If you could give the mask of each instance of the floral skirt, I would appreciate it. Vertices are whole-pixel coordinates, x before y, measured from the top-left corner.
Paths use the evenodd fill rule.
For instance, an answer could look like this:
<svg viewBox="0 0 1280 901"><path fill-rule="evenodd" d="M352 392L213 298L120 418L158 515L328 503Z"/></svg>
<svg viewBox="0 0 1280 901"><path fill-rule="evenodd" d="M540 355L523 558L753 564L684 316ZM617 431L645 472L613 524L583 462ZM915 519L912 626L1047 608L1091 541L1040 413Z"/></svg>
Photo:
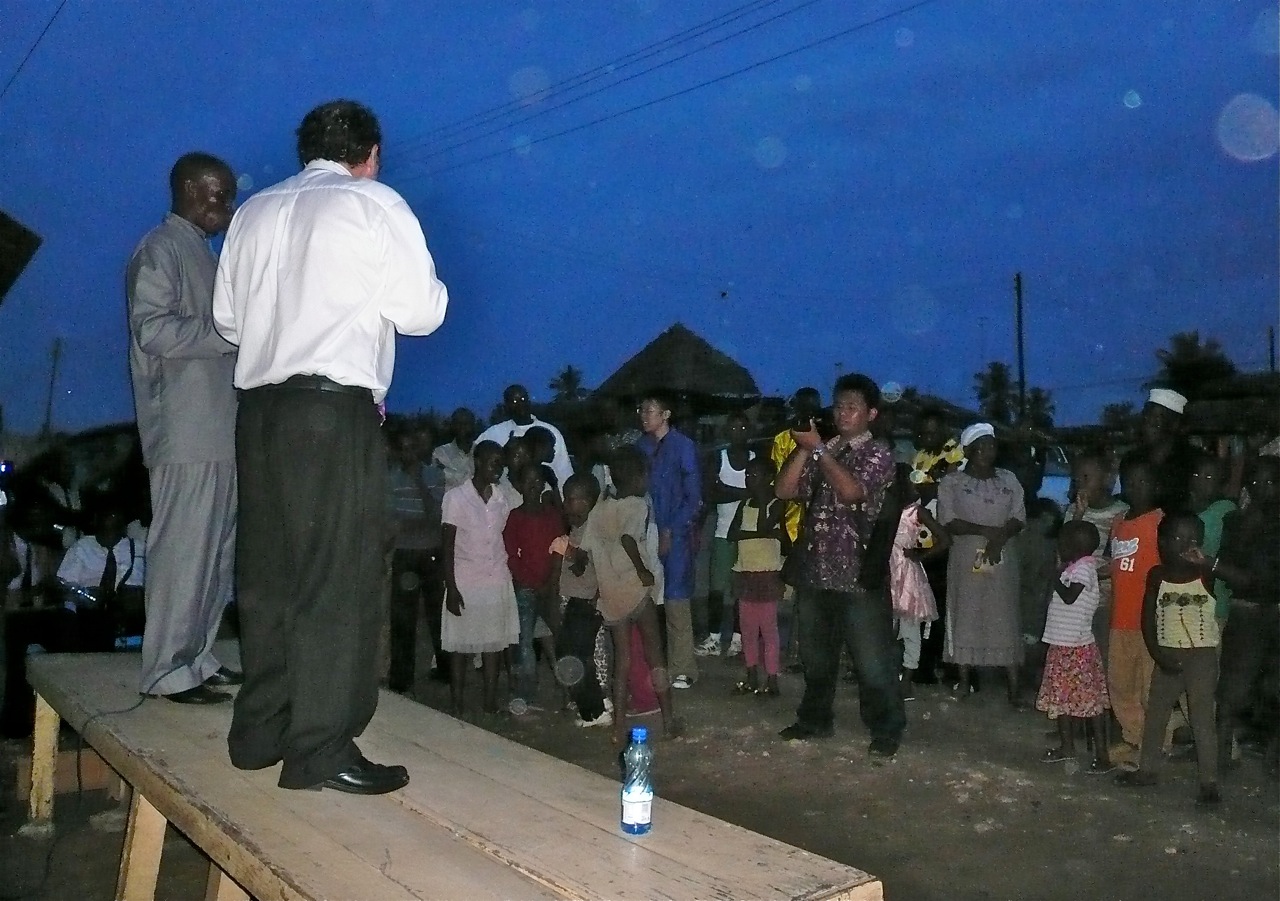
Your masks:
<svg viewBox="0 0 1280 901"><path fill-rule="evenodd" d="M1051 719L1063 716L1086 718L1097 716L1111 707L1100 653L1096 643L1078 647L1049 646L1040 690L1036 704L1037 709L1046 713Z"/></svg>

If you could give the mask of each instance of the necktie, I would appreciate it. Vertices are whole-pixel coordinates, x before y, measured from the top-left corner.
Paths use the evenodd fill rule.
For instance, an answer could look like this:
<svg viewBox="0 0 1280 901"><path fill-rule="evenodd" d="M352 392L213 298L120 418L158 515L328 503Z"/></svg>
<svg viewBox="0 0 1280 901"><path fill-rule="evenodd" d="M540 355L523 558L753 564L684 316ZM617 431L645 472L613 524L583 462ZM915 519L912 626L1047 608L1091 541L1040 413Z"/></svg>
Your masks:
<svg viewBox="0 0 1280 901"><path fill-rule="evenodd" d="M117 572L117 564L113 548L108 548L106 561L99 586L98 595L98 602L105 606L110 604L114 599L116 590Z"/></svg>

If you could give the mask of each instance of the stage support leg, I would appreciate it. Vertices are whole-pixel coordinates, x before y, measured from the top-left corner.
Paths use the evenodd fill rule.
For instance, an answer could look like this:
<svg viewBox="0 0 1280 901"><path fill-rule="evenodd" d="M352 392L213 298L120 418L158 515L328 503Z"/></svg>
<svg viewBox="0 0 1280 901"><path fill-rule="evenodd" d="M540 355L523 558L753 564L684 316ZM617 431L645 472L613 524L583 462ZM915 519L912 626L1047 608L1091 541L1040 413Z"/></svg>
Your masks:
<svg viewBox="0 0 1280 901"><path fill-rule="evenodd" d="M51 834L53 830L53 813L55 774L57 762L57 747L60 718L56 711L41 697L37 695L32 747L31 784L28 821L19 832L27 836L37 836Z"/></svg>
<svg viewBox="0 0 1280 901"><path fill-rule="evenodd" d="M154 901L155 892L167 824L164 816L139 792L134 790L121 860L115 901Z"/></svg>

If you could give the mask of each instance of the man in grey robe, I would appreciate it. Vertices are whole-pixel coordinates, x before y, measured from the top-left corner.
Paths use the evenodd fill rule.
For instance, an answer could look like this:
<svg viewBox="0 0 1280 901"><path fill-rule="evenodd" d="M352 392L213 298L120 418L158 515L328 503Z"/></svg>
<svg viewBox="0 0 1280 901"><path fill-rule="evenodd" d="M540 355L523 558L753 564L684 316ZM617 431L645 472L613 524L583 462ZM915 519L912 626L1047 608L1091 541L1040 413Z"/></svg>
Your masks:
<svg viewBox="0 0 1280 901"><path fill-rule="evenodd" d="M146 612L140 692L182 703L210 704L231 699L216 687L239 683L242 675L221 665L211 650L234 585L234 542L236 519L234 348L215 331L211 309L217 261L208 239L227 230L233 211L237 180L226 163L205 153L188 153L176 162L169 176L173 207L162 223L142 238L128 264L126 281L130 338L130 368L143 457L149 476L152 516L147 552Z"/></svg>

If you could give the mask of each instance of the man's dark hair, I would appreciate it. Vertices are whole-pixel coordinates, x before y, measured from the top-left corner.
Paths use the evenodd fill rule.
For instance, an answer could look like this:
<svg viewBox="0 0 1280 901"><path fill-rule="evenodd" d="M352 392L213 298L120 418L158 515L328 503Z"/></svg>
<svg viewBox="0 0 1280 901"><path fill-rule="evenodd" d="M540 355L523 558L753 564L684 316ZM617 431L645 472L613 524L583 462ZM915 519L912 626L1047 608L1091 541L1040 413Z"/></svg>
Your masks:
<svg viewBox="0 0 1280 901"><path fill-rule="evenodd" d="M1134 448L1125 454L1120 461L1118 472L1123 482L1134 469L1144 468L1151 472L1155 472L1150 457L1139 448Z"/></svg>
<svg viewBox="0 0 1280 901"><path fill-rule="evenodd" d="M565 482L564 489L565 497L573 493L582 492L594 502L599 498L601 491L599 483L593 474L586 472L572 474Z"/></svg>
<svg viewBox="0 0 1280 901"><path fill-rule="evenodd" d="M647 459L640 449L632 445L627 445L615 450L611 460L611 471L615 483L619 484L644 477L647 469Z"/></svg>
<svg viewBox="0 0 1280 901"><path fill-rule="evenodd" d="M382 135L377 118L370 109L354 101L336 100L319 106L307 113L297 131L297 148L300 162L304 167L313 160L322 159L357 166L367 161L374 146L382 143Z"/></svg>
<svg viewBox="0 0 1280 901"><path fill-rule="evenodd" d="M674 412L674 398L669 392L659 389L644 392L638 399L638 404L643 404L647 402L651 402L655 403L663 410L667 412Z"/></svg>
<svg viewBox="0 0 1280 901"><path fill-rule="evenodd" d="M229 165L221 159L208 153L196 151L185 154L176 161L170 171L169 182L171 196L176 203L182 194L185 185L197 181L207 174L218 174L233 175Z"/></svg>
<svg viewBox="0 0 1280 901"><path fill-rule="evenodd" d="M869 409L875 410L879 408L881 396L879 387L875 381L868 376L858 373L848 373L837 379L833 392L833 401L835 395L846 392L856 393L860 395L866 403Z"/></svg>
<svg viewBox="0 0 1280 901"><path fill-rule="evenodd" d="M1157 527L1157 538L1159 542L1166 542L1171 538L1178 525L1185 523L1193 524L1201 540L1203 539L1204 523L1196 513L1184 509L1166 511L1161 521Z"/></svg>

